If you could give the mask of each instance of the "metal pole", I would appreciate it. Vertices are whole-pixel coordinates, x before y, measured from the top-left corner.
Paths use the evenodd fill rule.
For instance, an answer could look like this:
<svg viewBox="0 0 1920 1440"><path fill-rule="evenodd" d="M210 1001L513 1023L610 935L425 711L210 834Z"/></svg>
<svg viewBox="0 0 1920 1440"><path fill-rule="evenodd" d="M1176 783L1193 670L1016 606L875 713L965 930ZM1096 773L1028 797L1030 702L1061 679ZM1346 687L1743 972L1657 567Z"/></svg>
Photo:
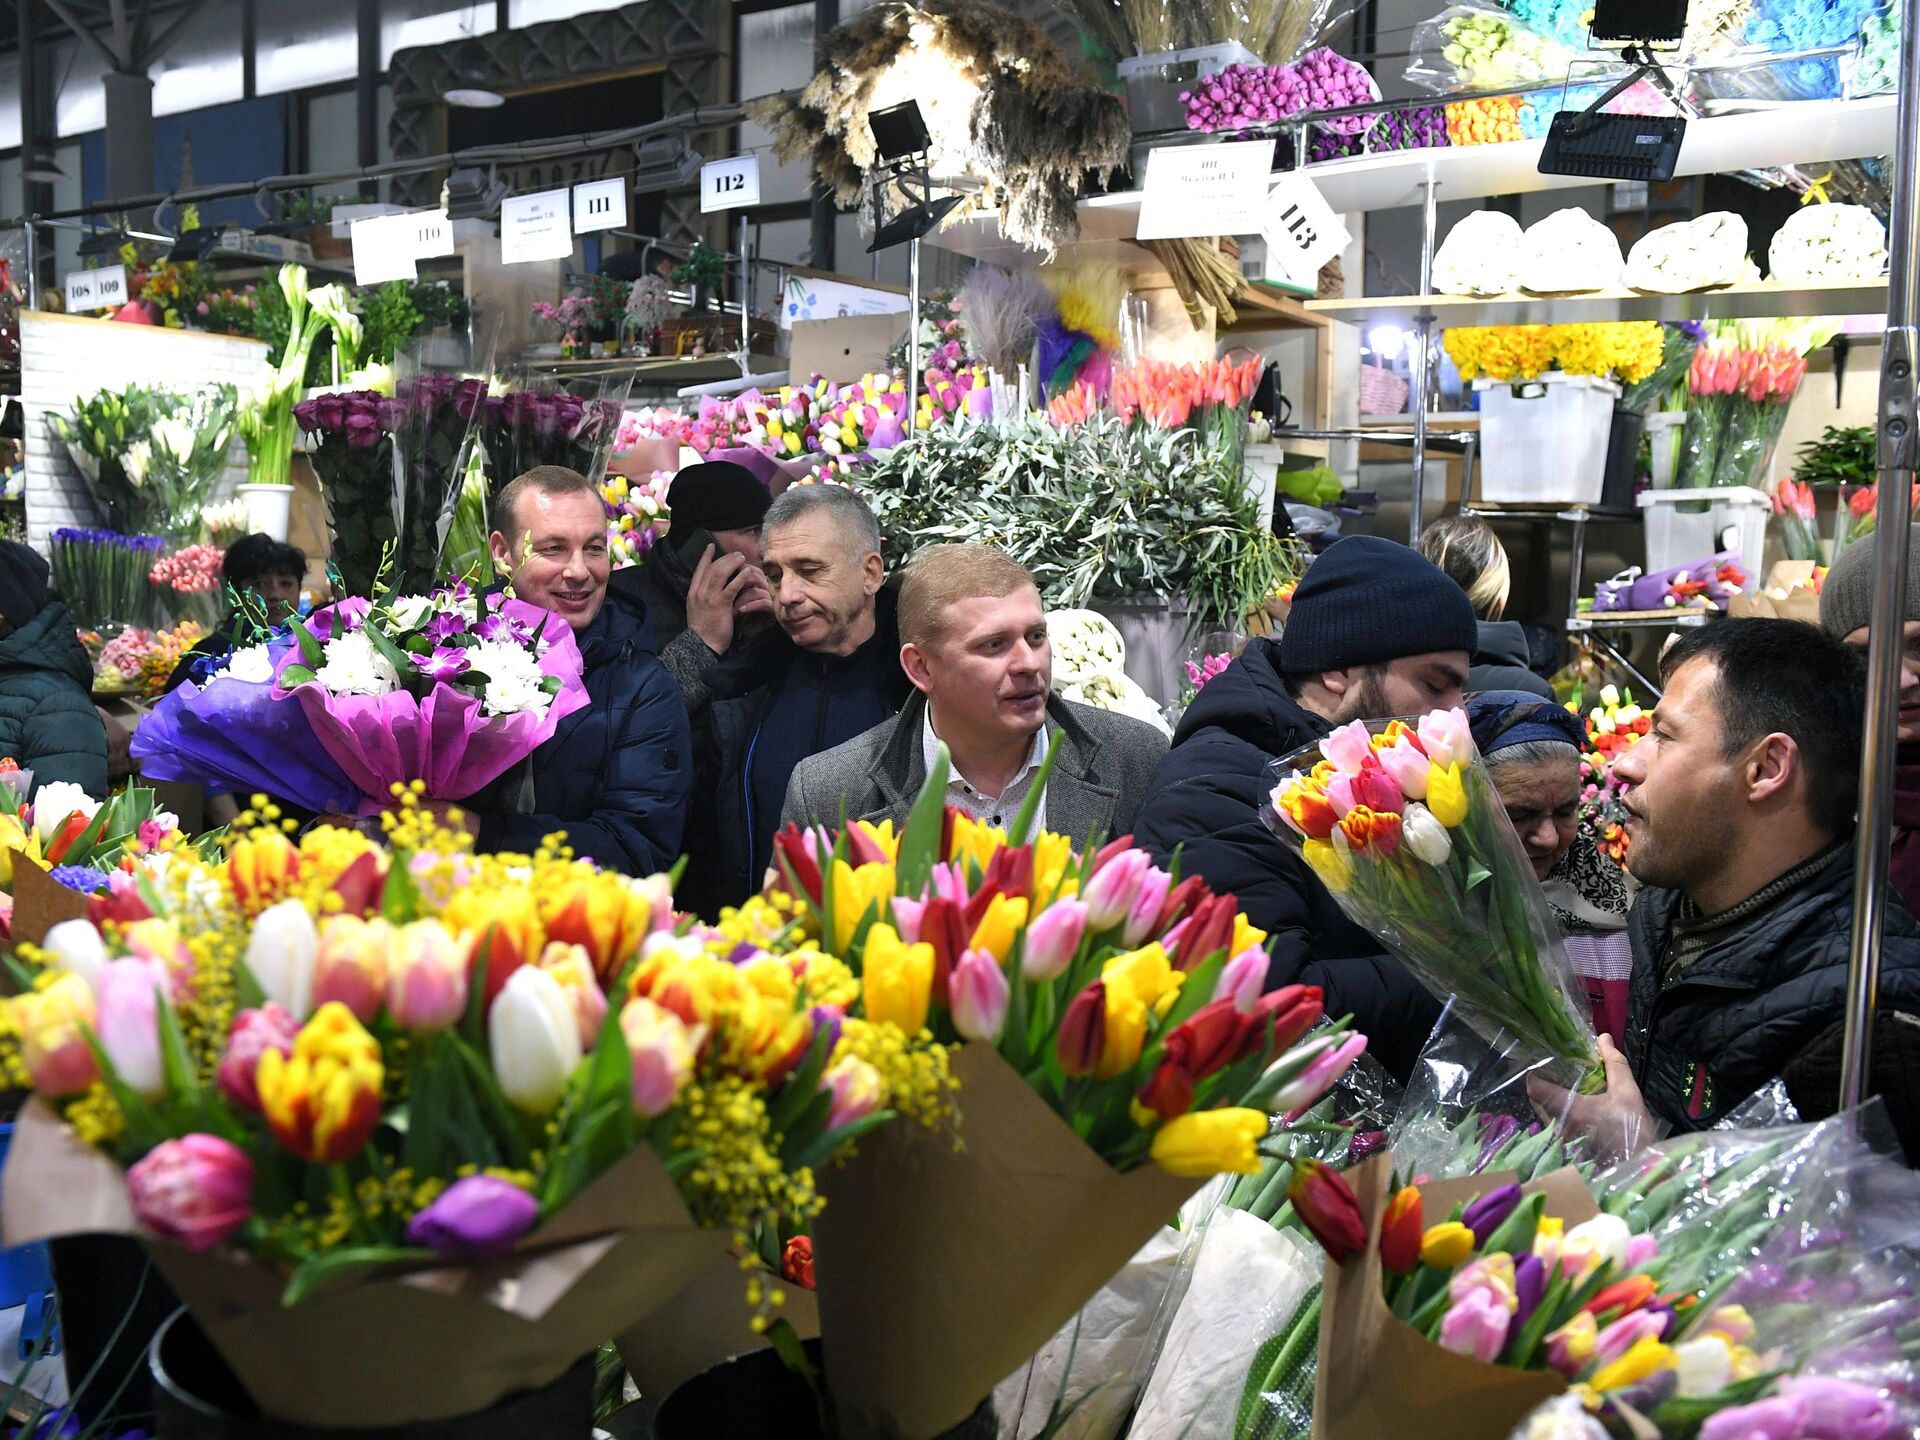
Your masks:
<svg viewBox="0 0 1920 1440"><path fill-rule="evenodd" d="M1903 13L1889 239L1888 323L1883 347L1879 405L1877 544L1868 656L1868 721L1863 744L1850 967L1843 1038L1840 1107L1851 1108L1867 1098L1884 918L1889 890L1892 793L1908 576L1909 496L1916 469L1914 366L1916 355L1916 306L1920 304L1920 194L1916 142L1920 135L1920 38L1913 15Z"/></svg>
<svg viewBox="0 0 1920 1440"><path fill-rule="evenodd" d="M749 253L749 225L747 216L743 210L739 224L739 240L741 264L741 372L743 376L751 373L750 357L751 353L751 310L752 262Z"/></svg>
<svg viewBox="0 0 1920 1440"><path fill-rule="evenodd" d="M1410 544L1417 543L1422 530L1426 463L1427 419L1431 387L1430 339L1434 315L1424 310L1414 320L1413 382L1412 389L1414 443L1412 462L1410 504ZM1436 245L1438 183L1430 178L1422 182L1423 200L1423 222L1418 292L1423 296L1431 294L1431 274Z"/></svg>
<svg viewBox="0 0 1920 1440"><path fill-rule="evenodd" d="M909 315L908 360L906 383L906 413L904 428L906 434L913 435L916 425L919 366L918 327L920 319L921 240L917 236L909 242Z"/></svg>

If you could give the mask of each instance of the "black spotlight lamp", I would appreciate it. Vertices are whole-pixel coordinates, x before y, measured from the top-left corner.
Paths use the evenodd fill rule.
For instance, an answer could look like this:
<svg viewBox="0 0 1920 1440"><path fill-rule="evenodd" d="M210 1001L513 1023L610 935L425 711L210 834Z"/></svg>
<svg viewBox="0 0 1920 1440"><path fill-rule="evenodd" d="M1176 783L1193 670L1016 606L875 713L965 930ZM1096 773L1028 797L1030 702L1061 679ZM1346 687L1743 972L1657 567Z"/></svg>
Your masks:
<svg viewBox="0 0 1920 1440"><path fill-rule="evenodd" d="M910 100L869 113L868 119L881 167L873 183L874 235L868 254L921 238L938 227L963 198L954 194L935 198L929 164L931 138L917 101ZM896 190L903 203L889 215L887 191Z"/></svg>

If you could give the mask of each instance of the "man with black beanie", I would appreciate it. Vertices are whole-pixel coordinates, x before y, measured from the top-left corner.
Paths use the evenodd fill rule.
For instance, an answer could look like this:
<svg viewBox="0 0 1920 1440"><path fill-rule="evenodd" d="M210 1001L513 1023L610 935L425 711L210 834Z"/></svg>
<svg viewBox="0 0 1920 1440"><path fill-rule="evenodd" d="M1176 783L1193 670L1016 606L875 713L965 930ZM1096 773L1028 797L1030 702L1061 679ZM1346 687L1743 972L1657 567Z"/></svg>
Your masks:
<svg viewBox="0 0 1920 1440"><path fill-rule="evenodd" d="M1346 722L1418 714L1459 705L1476 636L1474 612L1462 589L1423 556L1391 541L1363 536L1341 539L1317 558L1298 586L1280 638L1252 640L1228 669L1208 683L1180 721L1170 753L1149 785L1135 828L1135 841L1165 864L1178 848L1182 873L1201 875L1217 893L1234 893L1247 917L1270 936L1269 989L1297 981L1320 985L1330 1016L1352 1012L1374 1055L1400 1078L1408 1074L1439 1012L1439 1004L1369 932L1351 922L1309 868L1262 822L1275 779L1267 767L1277 758L1311 744Z"/></svg>
<svg viewBox="0 0 1920 1440"><path fill-rule="evenodd" d="M668 492L669 533L638 567L615 573L614 584L644 603L661 661L674 678L690 714L698 714L710 700L709 682L724 657L743 639L769 622L773 601L760 567L760 527L771 502L767 488L751 471L733 462L719 461L689 465L678 472Z"/></svg>
<svg viewBox="0 0 1920 1440"><path fill-rule="evenodd" d="M33 773L35 789L53 780L76 783L97 799L108 794L108 759L105 727L91 700L92 668L65 603L49 598L49 563L28 545L0 539L0 753Z"/></svg>

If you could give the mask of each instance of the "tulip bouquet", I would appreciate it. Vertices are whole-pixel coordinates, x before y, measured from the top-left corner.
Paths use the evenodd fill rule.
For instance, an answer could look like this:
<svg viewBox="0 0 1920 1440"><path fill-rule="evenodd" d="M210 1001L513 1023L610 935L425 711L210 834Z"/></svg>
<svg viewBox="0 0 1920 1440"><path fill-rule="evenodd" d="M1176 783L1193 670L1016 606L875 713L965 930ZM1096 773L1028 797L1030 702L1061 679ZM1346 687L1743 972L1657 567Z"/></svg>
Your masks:
<svg viewBox="0 0 1920 1440"><path fill-rule="evenodd" d="M94 653L94 693L122 692L148 699L158 698L177 663L207 632L198 622L186 619L170 629L150 631L131 627L101 644L88 646Z"/></svg>
<svg viewBox="0 0 1920 1440"><path fill-rule="evenodd" d="M675 472L660 470L642 479L611 472L599 488L608 510L609 553L612 567L618 569L643 563L653 546L667 531L670 521L667 498Z"/></svg>
<svg viewBox="0 0 1920 1440"><path fill-rule="evenodd" d="M955 1423L1058 1329L1173 1212L1201 1177L1259 1168L1257 1145L1273 1125L1303 1116L1366 1047L1339 1023L1308 1034L1322 1017L1319 991L1296 985L1266 994L1264 936L1195 876L1180 880L1123 840L1078 857L1061 835L1028 835L1033 800L1005 833L943 806L949 764L942 750L902 832L857 822L835 835L789 827L775 841L793 919L785 943L814 943L860 976L862 1016L959 1046L952 1065L960 1084L962 1154L908 1126L885 1132L826 1183L829 1205L812 1239L831 1383L843 1418L928 1435Z"/></svg>
<svg viewBox="0 0 1920 1440"><path fill-rule="evenodd" d="M223 552L211 544L194 544L156 561L148 573L157 599L175 620L198 621L202 626L210 627L219 621L221 607L219 598L223 582Z"/></svg>
<svg viewBox="0 0 1920 1440"><path fill-rule="evenodd" d="M1651 730L1651 716L1634 701L1630 690L1624 692L1610 684L1600 690L1600 703L1586 714L1588 747L1581 760L1582 782L1580 824L1592 836L1601 852L1620 864L1624 864L1627 847L1624 800L1625 784L1614 776L1612 766L1619 755Z"/></svg>
<svg viewBox="0 0 1920 1440"><path fill-rule="evenodd" d="M1877 526L1878 480L1862 486L1842 485L1836 510L1832 555L1837 559L1847 546L1870 536ZM1909 514L1910 522L1920 515L1920 482L1914 482L1911 488Z"/></svg>
<svg viewBox="0 0 1920 1440"><path fill-rule="evenodd" d="M842 963L804 947L776 957L675 919L666 877L631 880L547 847L531 856L473 856L463 838L409 805L388 822L391 851L352 831L316 828L295 844L271 824L268 807L217 860L186 854L112 878L84 918L52 927L15 975L28 988L5 1008L0 1067L40 1097L17 1140L4 1214L10 1237L102 1226L138 1232L266 1411L277 1418L327 1426L452 1415L555 1377L606 1334L623 1329L717 1259L727 1232L794 1229L818 1212L812 1169L888 1119L893 1075L944 1074L941 1051L855 1017L861 986ZM325 1337L332 1384L316 1386L287 1360ZM420 1374L406 1387L372 1384L399 1352ZM445 1346L456 1334L467 1365L448 1365Z"/></svg>
<svg viewBox="0 0 1920 1440"><path fill-rule="evenodd" d="M148 622L155 601L149 573L166 545L160 535L129 535L110 530L63 527L50 536L51 580L54 593L65 602L79 628L95 630L114 625L140 625Z"/></svg>
<svg viewBox="0 0 1920 1440"><path fill-rule="evenodd" d="M393 432L400 425L402 402L370 390L327 392L296 404L292 415L300 431L310 438L309 458L328 505L332 546L329 562L350 594L372 594L383 553L397 540L404 517L395 512Z"/></svg>
<svg viewBox="0 0 1920 1440"><path fill-rule="evenodd" d="M1464 1019L1491 1042L1502 1030L1522 1037L1578 1075L1583 1085L1599 1078L1596 1047L1579 987L1546 903L1474 747L1463 710L1430 712L1414 726L1395 720L1372 730L1364 721L1342 726L1314 747L1275 762L1278 780L1266 816L1269 828L1297 851L1350 917L1385 941L1436 995L1457 997Z"/></svg>
<svg viewBox="0 0 1920 1440"><path fill-rule="evenodd" d="M1264 372L1265 360L1257 354L1238 364L1226 357L1203 363L1175 364L1144 359L1113 375L1111 402L1114 413L1125 423L1161 430L1176 430L1190 426L1199 433L1204 452L1224 458L1236 474L1244 452L1248 409Z"/></svg>
<svg viewBox="0 0 1920 1440"><path fill-rule="evenodd" d="M549 612L497 593L478 595L462 582L426 595L385 594L378 602L345 601L288 624L295 644L277 663L275 696L297 699L320 745L361 792L360 809L370 815L389 805L396 790L419 780L432 800L465 799L504 773L552 736L561 719L587 704L578 648L570 627Z"/></svg>
<svg viewBox="0 0 1920 1440"><path fill-rule="evenodd" d="M597 483L603 475L621 422L626 389L624 382L617 390L584 399L554 385L514 389L487 397L479 414L479 435L487 456L495 495L512 479L539 465L556 465L575 470Z"/></svg>
<svg viewBox="0 0 1920 1440"><path fill-rule="evenodd" d="M1774 514L1781 520L1781 536L1786 560L1819 562L1823 560L1815 497L1811 485L1783 477L1774 486L1772 496Z"/></svg>

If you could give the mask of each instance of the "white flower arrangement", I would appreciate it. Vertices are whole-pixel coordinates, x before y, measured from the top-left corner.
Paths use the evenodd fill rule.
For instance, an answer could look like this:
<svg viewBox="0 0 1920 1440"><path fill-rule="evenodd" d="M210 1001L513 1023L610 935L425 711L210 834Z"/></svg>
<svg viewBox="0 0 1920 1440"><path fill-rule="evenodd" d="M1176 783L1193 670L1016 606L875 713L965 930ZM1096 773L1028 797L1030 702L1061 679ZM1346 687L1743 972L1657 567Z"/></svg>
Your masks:
<svg viewBox="0 0 1920 1440"><path fill-rule="evenodd" d="M1792 284L1875 280L1884 275L1888 260L1885 228L1868 207L1850 204L1817 204L1801 206L1775 233L1768 250L1769 276L1777 282Z"/></svg>
<svg viewBox="0 0 1920 1440"><path fill-rule="evenodd" d="M364 630L353 630L325 642L323 646L323 662L313 676L325 689L336 694L376 696L390 693L399 687L400 681L395 668L379 651Z"/></svg>
<svg viewBox="0 0 1920 1440"><path fill-rule="evenodd" d="M266 644L258 644L234 650L218 675L247 683L265 683L273 680L275 669Z"/></svg>
<svg viewBox="0 0 1920 1440"><path fill-rule="evenodd" d="M1626 265L1626 284L1634 289L1657 293L1682 293L1736 283L1746 278L1748 233L1745 221L1736 214L1722 211L1659 227L1635 243Z"/></svg>
<svg viewBox="0 0 1920 1440"><path fill-rule="evenodd" d="M1140 686L1124 673L1125 643L1110 619L1085 608L1050 611L1047 624L1053 653L1053 691L1064 699L1141 720L1166 733L1170 733L1162 712Z"/></svg>

